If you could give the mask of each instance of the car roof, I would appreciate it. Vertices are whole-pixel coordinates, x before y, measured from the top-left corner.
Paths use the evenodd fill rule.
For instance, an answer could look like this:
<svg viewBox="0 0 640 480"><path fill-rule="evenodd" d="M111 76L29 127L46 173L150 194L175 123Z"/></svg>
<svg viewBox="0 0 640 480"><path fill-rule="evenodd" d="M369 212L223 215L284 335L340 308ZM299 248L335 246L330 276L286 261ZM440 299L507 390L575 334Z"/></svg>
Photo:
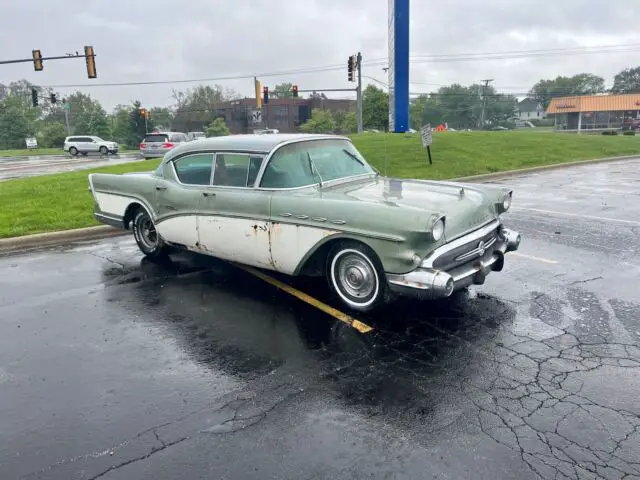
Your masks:
<svg viewBox="0 0 640 480"><path fill-rule="evenodd" d="M173 149L165 156L165 161L169 161L178 155L192 151L213 150L240 151L244 151L264 153L268 153L283 143L319 139L340 139L350 141L348 137L324 134L273 134L269 135L257 134L241 134L237 135L204 138L195 142L190 142Z"/></svg>

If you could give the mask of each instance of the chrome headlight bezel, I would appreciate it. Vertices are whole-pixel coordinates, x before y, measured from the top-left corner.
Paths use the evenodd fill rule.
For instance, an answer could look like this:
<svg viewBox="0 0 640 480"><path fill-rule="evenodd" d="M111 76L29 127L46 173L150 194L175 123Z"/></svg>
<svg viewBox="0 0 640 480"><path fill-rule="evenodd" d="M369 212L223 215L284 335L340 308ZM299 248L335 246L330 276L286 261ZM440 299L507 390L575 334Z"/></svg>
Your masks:
<svg viewBox="0 0 640 480"><path fill-rule="evenodd" d="M508 191L503 195L501 200L500 201L496 203L496 209L499 214L504 213L508 211L511 205L512 201L513 191Z"/></svg>
<svg viewBox="0 0 640 480"><path fill-rule="evenodd" d="M440 241L444 237L445 223L445 217L441 216L436 219L433 223L431 227L431 231L430 231L432 239L436 242Z"/></svg>

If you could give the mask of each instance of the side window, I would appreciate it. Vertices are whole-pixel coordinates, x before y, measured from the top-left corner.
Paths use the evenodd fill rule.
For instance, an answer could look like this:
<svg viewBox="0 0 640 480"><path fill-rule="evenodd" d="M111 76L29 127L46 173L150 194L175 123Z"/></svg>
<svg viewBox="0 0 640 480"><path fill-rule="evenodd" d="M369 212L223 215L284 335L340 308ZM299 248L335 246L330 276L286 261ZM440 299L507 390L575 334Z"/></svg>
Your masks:
<svg viewBox="0 0 640 480"><path fill-rule="evenodd" d="M252 187L254 183L261 165L263 158L262 156L247 154L236 154L218 153L216 156L213 181L213 185L237 187Z"/></svg>
<svg viewBox="0 0 640 480"><path fill-rule="evenodd" d="M314 173L306 149L301 149L294 145L289 145L281 148L274 153L262 177L260 187L265 188L293 188L311 185L318 183L318 177Z"/></svg>
<svg viewBox="0 0 640 480"><path fill-rule="evenodd" d="M197 185L209 185L211 176L213 160L213 154L195 154L193 155L186 156L174 161L174 165L178 179L182 184Z"/></svg>

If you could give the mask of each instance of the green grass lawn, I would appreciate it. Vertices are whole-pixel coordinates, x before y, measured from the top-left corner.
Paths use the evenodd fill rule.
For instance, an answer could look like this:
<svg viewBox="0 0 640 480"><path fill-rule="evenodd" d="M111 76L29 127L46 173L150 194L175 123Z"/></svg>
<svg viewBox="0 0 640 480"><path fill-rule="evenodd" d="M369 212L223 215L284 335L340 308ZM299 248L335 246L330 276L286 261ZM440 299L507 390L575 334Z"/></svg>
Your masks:
<svg viewBox="0 0 640 480"><path fill-rule="evenodd" d="M422 148L418 134L365 134L352 136L354 143L367 159L384 174L408 178L443 179L581 160L625 155L640 154L640 137L630 136L575 135L549 133L532 135L530 131L479 132L447 132L434 134L432 149L433 165L428 164L426 151ZM0 238L98 225L93 216L91 196L87 189L87 175L91 172L123 173L133 171L146 171L155 169L160 159L146 161L67 173L33 177L0 182Z"/></svg>
<svg viewBox="0 0 640 480"><path fill-rule="evenodd" d="M60 148L40 148L36 149L22 149L4 150L0 150L0 157L26 156L49 155L61 155L66 153Z"/></svg>

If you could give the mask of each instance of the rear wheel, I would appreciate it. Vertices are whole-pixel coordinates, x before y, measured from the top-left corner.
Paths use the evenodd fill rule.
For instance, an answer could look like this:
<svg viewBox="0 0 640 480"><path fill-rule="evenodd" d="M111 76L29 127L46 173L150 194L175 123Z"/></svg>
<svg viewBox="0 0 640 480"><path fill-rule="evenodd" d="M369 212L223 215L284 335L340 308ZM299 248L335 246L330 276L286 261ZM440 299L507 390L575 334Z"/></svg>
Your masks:
<svg viewBox="0 0 640 480"><path fill-rule="evenodd" d="M168 248L164 243L162 239L159 235L151 218L147 212L141 208L135 213L133 221L133 231L134 237L139 248L147 257L154 258L158 258L165 257L168 252Z"/></svg>
<svg viewBox="0 0 640 480"><path fill-rule="evenodd" d="M73 147L70 147L69 151L70 155L75 156L79 153L78 152L77 148Z"/></svg>
<svg viewBox="0 0 640 480"><path fill-rule="evenodd" d="M327 277L329 286L336 297L345 305L353 310L361 312L371 311L384 303L387 297L387 287L386 278L379 259L371 249L365 245L355 242L348 241L337 244L330 252L327 259Z"/></svg>

